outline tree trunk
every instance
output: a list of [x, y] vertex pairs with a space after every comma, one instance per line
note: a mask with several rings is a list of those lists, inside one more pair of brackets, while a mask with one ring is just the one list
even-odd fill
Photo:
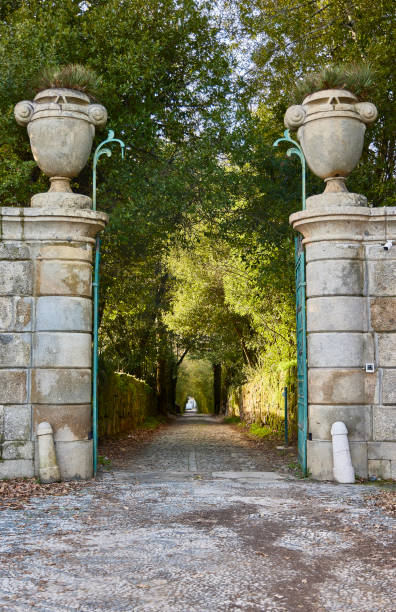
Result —
[[177, 376], [177, 368], [172, 368], [172, 372], [170, 384], [170, 402], [171, 410], [172, 412], [177, 411], [176, 406], [176, 398]]
[[157, 360], [156, 383], [157, 398], [157, 402], [158, 410], [160, 414], [166, 414], [168, 406], [167, 405], [167, 366], [166, 359], [162, 357], [158, 357]]
[[221, 404], [221, 364], [217, 363], [218, 364], [213, 364], [213, 380], [214, 402], [214, 414], [220, 414]]

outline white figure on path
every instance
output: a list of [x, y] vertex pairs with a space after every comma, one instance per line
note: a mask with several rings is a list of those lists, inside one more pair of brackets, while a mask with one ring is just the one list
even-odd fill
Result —
[[197, 412], [197, 403], [194, 397], [189, 396], [186, 403], [185, 410], [186, 411], [193, 412]]

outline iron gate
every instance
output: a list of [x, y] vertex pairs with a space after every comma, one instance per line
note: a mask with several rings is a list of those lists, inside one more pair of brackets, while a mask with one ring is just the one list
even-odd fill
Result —
[[297, 347], [297, 384], [298, 406], [298, 457], [300, 465], [304, 475], [307, 475], [307, 444], [308, 410], [307, 361], [306, 320], [306, 305], [305, 256], [301, 233], [295, 239], [295, 270], [296, 292], [296, 325]]

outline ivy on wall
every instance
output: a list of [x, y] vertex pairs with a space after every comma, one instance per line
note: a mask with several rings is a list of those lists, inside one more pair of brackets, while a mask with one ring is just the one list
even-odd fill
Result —
[[109, 435], [113, 435], [134, 429], [142, 425], [148, 417], [156, 414], [157, 400], [156, 395], [149, 385], [133, 376], [128, 374], [115, 372], [111, 373], [106, 373], [105, 378], [99, 386], [99, 399], [98, 428], [99, 436]]

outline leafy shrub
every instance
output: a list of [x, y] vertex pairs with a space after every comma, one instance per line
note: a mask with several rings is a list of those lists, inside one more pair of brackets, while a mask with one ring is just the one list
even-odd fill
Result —
[[233, 416], [228, 416], [224, 418], [223, 422], [226, 424], [239, 424], [241, 421], [240, 417], [235, 415], [231, 415]]
[[157, 428], [160, 424], [165, 422], [164, 420], [159, 417], [150, 416], [145, 419], [141, 426], [142, 429], [153, 430]]
[[99, 436], [108, 435], [114, 435], [141, 427], [153, 429], [157, 426], [157, 399], [155, 391], [144, 382], [128, 374], [113, 371], [101, 362], [98, 393], [99, 407], [98, 422]]
[[[228, 398], [229, 411], [240, 415], [241, 421], [256, 428], [263, 426], [270, 432], [271, 438], [281, 440], [284, 435], [284, 399], [283, 394], [284, 388], [288, 387], [288, 422], [289, 440], [297, 439], [297, 363], [295, 359], [279, 362], [275, 365], [268, 359], [269, 363], [262, 362], [250, 370], [249, 381], [245, 384], [229, 393]], [[264, 437], [262, 431], [260, 436]], [[252, 432], [256, 435], [256, 431]]]
[[259, 425], [261, 424], [253, 423], [250, 427], [250, 433], [259, 438], [268, 438], [273, 437], [275, 432], [269, 427], [264, 425], [264, 426]]

